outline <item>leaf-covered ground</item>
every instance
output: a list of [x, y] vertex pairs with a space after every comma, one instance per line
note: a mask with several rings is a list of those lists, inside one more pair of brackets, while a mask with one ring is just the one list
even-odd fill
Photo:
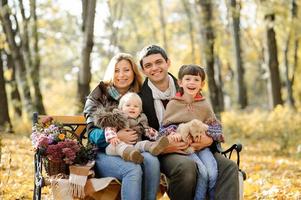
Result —
[[[274, 143], [261, 140], [254, 142], [245, 141], [241, 161], [241, 167], [248, 174], [248, 178], [244, 183], [244, 195], [245, 199], [301, 199], [301, 160], [298, 155], [293, 157], [285, 156], [276, 156], [275, 149], [278, 147]], [[32, 199], [33, 183], [33, 151], [31, 147], [31, 143], [29, 138], [24, 136], [18, 136], [14, 135], [2, 134], [2, 152], [0, 168], [0, 199], [10, 200], [13, 199]], [[43, 199], [49, 199], [49, 191], [43, 189]]]

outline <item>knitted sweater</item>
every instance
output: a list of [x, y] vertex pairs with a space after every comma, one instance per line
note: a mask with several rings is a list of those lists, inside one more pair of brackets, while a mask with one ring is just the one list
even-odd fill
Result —
[[138, 140], [136, 141], [141, 141], [142, 139], [142, 135], [145, 135], [146, 131], [145, 129], [151, 128], [148, 125], [148, 121], [146, 115], [143, 113], [141, 113], [136, 119], [132, 118], [129, 117], [128, 120], [129, 128], [130, 128], [136, 131], [138, 135]]
[[162, 125], [166, 127], [170, 125], [177, 125], [181, 123], [185, 123], [190, 121], [194, 119], [197, 119], [209, 125], [209, 129], [207, 133], [210, 136], [216, 141], [223, 141], [223, 138], [221, 125], [216, 118], [211, 106], [203, 96], [197, 95], [192, 103], [187, 103], [178, 92], [177, 94], [167, 105]]

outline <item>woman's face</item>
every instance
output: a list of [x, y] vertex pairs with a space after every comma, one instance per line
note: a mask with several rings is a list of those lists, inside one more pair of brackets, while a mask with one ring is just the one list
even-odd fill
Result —
[[134, 78], [134, 73], [131, 64], [128, 60], [121, 60], [116, 64], [115, 69], [114, 75], [114, 79], [113, 83], [117, 90], [126, 91], [128, 90], [133, 82]]

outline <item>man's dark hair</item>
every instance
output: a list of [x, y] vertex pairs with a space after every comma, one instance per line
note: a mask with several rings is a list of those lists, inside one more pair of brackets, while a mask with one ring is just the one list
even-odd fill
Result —
[[138, 54], [139, 63], [141, 68], [143, 68], [143, 58], [144, 58], [150, 55], [155, 54], [161, 54], [161, 56], [166, 60], [164, 61], [168, 61], [168, 57], [166, 51], [161, 47], [157, 45], [147, 45], [149, 46], [145, 46]]
[[206, 77], [205, 70], [204, 68], [194, 64], [188, 64], [190, 65], [185, 65], [181, 66], [181, 68], [179, 70], [178, 75], [178, 79], [181, 80], [182, 80], [182, 78], [186, 75], [190, 75], [199, 76], [201, 77], [202, 81], [204, 81]]

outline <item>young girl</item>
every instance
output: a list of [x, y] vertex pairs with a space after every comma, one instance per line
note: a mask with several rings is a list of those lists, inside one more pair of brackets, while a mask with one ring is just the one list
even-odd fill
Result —
[[[155, 129], [151, 128], [148, 124], [147, 117], [142, 112], [142, 102], [140, 97], [136, 93], [130, 92], [122, 97], [119, 102], [118, 110], [114, 110], [109, 112], [109, 113], [103, 110], [97, 110], [94, 115], [94, 124], [105, 130], [105, 138], [108, 143], [110, 143], [105, 150], [107, 155], [117, 155], [121, 156], [124, 160], [131, 161], [139, 164], [143, 162], [143, 155], [139, 152], [148, 152], [155, 156], [159, 155], [165, 148], [169, 143], [169, 142], [166, 136], [164, 136], [158, 139], [158, 133]], [[124, 128], [130, 128], [133, 130], [135, 130], [138, 136], [137, 142], [134, 146], [121, 141], [118, 137], [117, 133], [118, 129], [122, 129]], [[144, 135], [149, 140], [158, 140], [154, 142], [147, 140], [142, 140]]]
[[[175, 132], [177, 127], [180, 123], [186, 123], [194, 119], [197, 119], [203, 122], [211, 125], [206, 133], [216, 141], [224, 141], [224, 139], [221, 130], [221, 125], [217, 120], [213, 111], [210, 105], [205, 98], [202, 96], [201, 91], [205, 83], [205, 70], [197, 65], [183, 65], [180, 69], [178, 75], [178, 82], [181, 89], [171, 101], [167, 105], [162, 125], [163, 126], [160, 131], [164, 135], [169, 135], [175, 141], [181, 140], [181, 135]], [[218, 172], [217, 169], [217, 164], [208, 147], [202, 150], [189, 155], [197, 164], [199, 172], [197, 186], [195, 196], [195, 200], [206, 199], [207, 188], [208, 190], [210, 199], [214, 199], [214, 188], [216, 181]], [[201, 139], [192, 142], [200, 142]]]

